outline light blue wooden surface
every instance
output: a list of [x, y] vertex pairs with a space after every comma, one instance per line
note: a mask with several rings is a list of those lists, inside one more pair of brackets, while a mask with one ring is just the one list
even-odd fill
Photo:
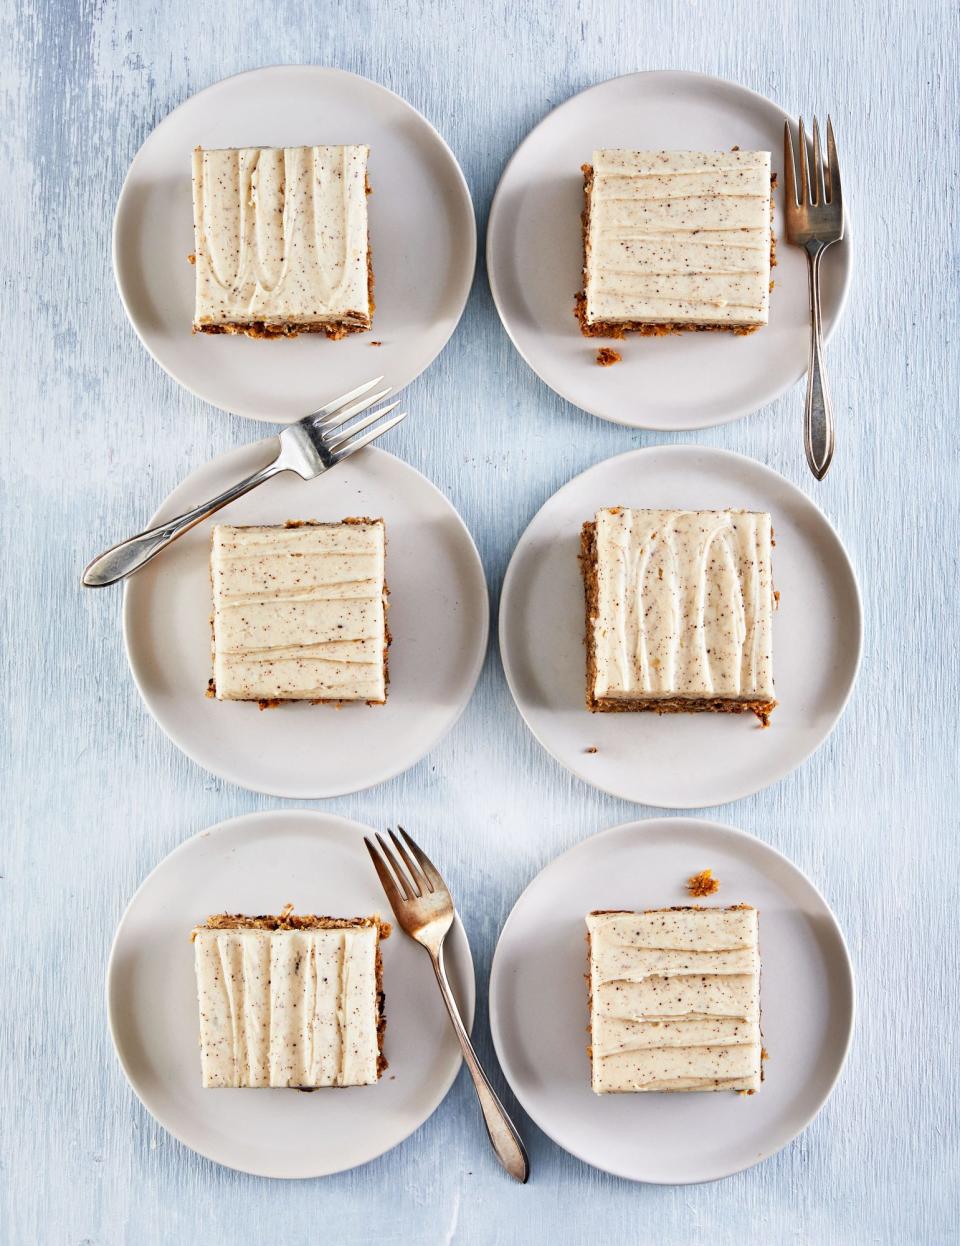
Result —
[[[957, 14], [949, 0], [844, 5], [834, 0], [551, 0], [433, 3], [110, 3], [9, 0], [2, 11], [4, 186], [0, 195], [5, 443], [2, 501], [4, 704], [0, 1010], [3, 1145], [0, 1238], [4, 1243], [442, 1243], [944, 1243], [958, 1240], [957, 693], [958, 392], [957, 339]], [[810, 491], [838, 526], [861, 574], [867, 612], [866, 656], [857, 692], [836, 734], [807, 765], [768, 792], [712, 812], [783, 849], [821, 886], [847, 933], [858, 973], [859, 1021], [852, 1056], [832, 1101], [808, 1132], [775, 1159], [719, 1185], [648, 1189], [600, 1175], [557, 1149], [519, 1113], [534, 1165], [529, 1188], [513, 1188], [493, 1163], [464, 1074], [434, 1117], [407, 1144], [364, 1169], [326, 1181], [283, 1185], [236, 1174], [199, 1159], [168, 1137], [136, 1103], [112, 1054], [102, 999], [102, 976], [114, 926], [133, 888], [168, 851], [205, 824], [277, 803], [216, 781], [180, 756], [143, 711], [120, 646], [120, 592], [81, 593], [77, 574], [89, 555], [139, 524], [186, 471], [258, 431], [193, 400], [150, 361], [124, 318], [110, 270], [111, 213], [127, 166], [151, 128], [175, 105], [218, 78], [267, 63], [301, 61], [344, 66], [387, 84], [423, 111], [449, 142], [467, 173], [482, 230], [498, 176], [518, 141], [555, 105], [589, 84], [637, 68], [692, 68], [736, 79], [796, 112], [830, 109], [837, 121], [856, 233], [855, 283], [846, 319], [828, 352], [840, 437], [835, 465], [818, 488], [801, 462], [799, 389], [743, 422], [696, 438], [758, 457]], [[476, 696], [455, 731], [433, 755], [396, 781], [328, 807], [379, 827], [400, 817], [435, 850], [457, 893], [476, 956], [481, 1002], [497, 932], [520, 890], [548, 859], [595, 830], [651, 812], [604, 797], [567, 776], [540, 750], [518, 719], [492, 647]], [[449, 493], [476, 537], [495, 597], [517, 536], [554, 488], [599, 458], [666, 438], [602, 424], [555, 398], [520, 361], [499, 325], [481, 266], [462, 325], [443, 356], [408, 392], [412, 418], [391, 445]], [[484, 1001], [475, 1028], [483, 1055], [492, 1058]]]

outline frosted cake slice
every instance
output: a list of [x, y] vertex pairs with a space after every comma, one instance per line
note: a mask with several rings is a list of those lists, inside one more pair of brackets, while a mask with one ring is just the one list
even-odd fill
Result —
[[341, 919], [321, 916], [294, 916], [289, 906], [277, 916], [216, 915], [193, 930], [199, 1010], [202, 1083], [204, 1088], [236, 1088], [361, 1086], [376, 1083], [387, 1064], [383, 1056], [384, 1018], [380, 940], [388, 936], [391, 928], [374, 916]]
[[772, 580], [772, 528], [770, 514], [738, 510], [704, 511], [615, 507], [601, 509], [581, 530], [581, 561], [586, 597], [587, 706], [591, 711], [734, 712], [753, 711], [765, 726], [776, 704], [772, 668], [772, 617], [777, 602]]
[[588, 914], [590, 1017], [590, 1048], [593, 1090], [598, 1094], [625, 1092], [734, 1090], [751, 1093], [760, 1088], [762, 1076], [759, 986], [758, 913], [750, 905], [726, 908], [681, 907], [640, 912], [598, 911]]
[[367, 162], [370, 148], [360, 145], [195, 150], [193, 154], [194, 257], [196, 273], [194, 332], [245, 334], [252, 337], [295, 336], [302, 332], [320, 332], [333, 339], [371, 328], [373, 309], [373, 276], [367, 217]]
[[338, 523], [293, 522], [278, 526], [215, 526], [212, 533], [211, 572], [213, 603], [213, 676], [210, 689], [217, 699], [257, 701], [263, 707], [285, 701], [385, 703], [387, 692], [387, 651], [389, 636], [386, 622], [385, 529], [383, 519], [346, 519]]
[[694, 152], [607, 150], [594, 151], [592, 165], [583, 165], [585, 202], [583, 217], [583, 288], [575, 308], [585, 336], [623, 337], [626, 332], [654, 335], [692, 329], [748, 333], [767, 323], [773, 252], [770, 152], [758, 151]]

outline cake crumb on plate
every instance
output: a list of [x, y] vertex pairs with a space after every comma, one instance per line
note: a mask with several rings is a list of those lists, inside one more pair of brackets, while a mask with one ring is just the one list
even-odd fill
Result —
[[693, 897], [705, 897], [716, 893], [719, 889], [719, 881], [713, 876], [711, 869], [706, 869], [689, 877], [686, 884], [687, 891]]

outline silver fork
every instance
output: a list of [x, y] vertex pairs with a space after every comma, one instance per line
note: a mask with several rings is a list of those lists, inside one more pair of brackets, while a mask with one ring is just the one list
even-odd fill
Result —
[[[400, 402], [395, 401], [365, 415], [368, 409], [390, 393], [390, 385], [370, 393], [384, 378], [376, 377], [279, 432], [276, 456], [270, 463], [209, 501], [114, 546], [95, 558], [84, 570], [82, 584], [88, 587], [104, 587], [125, 578], [141, 568], [175, 540], [203, 520], [272, 477], [284, 471], [293, 471], [305, 480], [313, 479], [381, 436], [405, 418], [405, 411], [379, 424]], [[346, 421], [362, 415], [351, 424]]]
[[409, 835], [400, 827], [401, 840], [389, 829], [388, 835], [402, 862], [402, 866], [385, 840], [377, 833], [378, 848], [365, 836], [365, 843], [392, 909], [402, 930], [427, 950], [450, 1018], [478, 1096], [489, 1138], [499, 1161], [510, 1175], [523, 1184], [528, 1180], [529, 1163], [522, 1141], [482, 1069], [462, 1020], [445, 972], [443, 956], [444, 941], [453, 923], [455, 910], [451, 896], [439, 872]]
[[[813, 178], [809, 170], [808, 145], [803, 119], [799, 119], [799, 174], [795, 159], [790, 123], [784, 125], [785, 219], [788, 242], [804, 248], [807, 254], [811, 316], [811, 335], [804, 420], [804, 443], [808, 465], [818, 481], [824, 477], [832, 459], [834, 448], [834, 421], [822, 356], [822, 328], [820, 294], [820, 263], [825, 250], [843, 238], [844, 224], [840, 173], [832, 120], [827, 116], [827, 163], [823, 163], [818, 122], [813, 118]], [[797, 194], [798, 176], [801, 190]]]

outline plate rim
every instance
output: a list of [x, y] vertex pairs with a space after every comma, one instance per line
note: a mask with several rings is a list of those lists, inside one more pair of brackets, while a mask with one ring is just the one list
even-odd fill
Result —
[[[471, 573], [482, 587], [483, 608], [480, 612], [479, 637], [468, 680], [469, 690], [456, 714], [431, 741], [426, 749], [411, 762], [383, 772], [363, 786], [342, 788], [338, 786], [309, 794], [275, 791], [273, 785], [259, 785], [213, 768], [174, 737], [157, 715], [140, 677], [133, 657], [131, 596], [136, 592], [134, 575], [124, 581], [121, 611], [121, 628], [124, 653], [129, 671], [143, 706], [154, 723], [175, 748], [203, 771], [246, 791], [281, 799], [306, 800], [327, 800], [367, 791], [401, 775], [432, 753], [454, 728], [473, 699], [490, 645], [490, 598], [485, 569], [475, 541], [463, 518], [449, 497], [422, 472], [404, 459], [380, 447], [368, 445], [361, 453], [387, 457], [411, 472], [443, 499], [467, 540], [471, 558]], [[164, 510], [171, 496], [195, 475], [235, 455], [239, 456], [260, 443], [247, 443], [229, 449], [211, 459], [205, 460], [173, 487], [144, 526], [153, 527], [165, 518]]]
[[[246, 812], [201, 828], [183, 840], [149, 869], [126, 903], [114, 931], [107, 960], [103, 987], [107, 1026], [114, 1053], [128, 1086], [149, 1116], [179, 1143], [192, 1153], [229, 1170], [273, 1180], [317, 1180], [365, 1166], [404, 1143], [435, 1114], [449, 1094], [463, 1064], [462, 1056], [458, 1055], [453, 1069], [435, 1105], [424, 1119], [414, 1126], [391, 1146], [359, 1163], [331, 1169], [323, 1173], [304, 1176], [261, 1172], [226, 1163], [221, 1159], [197, 1148], [157, 1114], [144, 1099], [133, 1076], [118, 1039], [112, 999], [112, 988], [120, 937], [129, 915], [141, 894], [160, 869], [200, 838], [218, 834], [227, 834], [239, 824], [266, 822], [278, 817], [307, 822], [323, 819], [338, 824], [340, 829], [358, 832], [361, 836], [373, 830], [368, 825], [348, 817], [321, 809], [277, 809]], [[466, 959], [462, 967], [467, 999], [460, 1002], [467, 1032], [471, 1034], [476, 1015], [476, 969], [468, 936], [459, 915], [455, 912], [455, 923], [459, 930]]]
[[[764, 791], [782, 781], [801, 767], [827, 742], [845, 713], [858, 681], [863, 660], [864, 638], [864, 609], [862, 593], [852, 560], [838, 532], [824, 512], [809, 495], [767, 464], [738, 452], [697, 443], [664, 443], [634, 448], [595, 462], [565, 482], [546, 499], [527, 523], [510, 557], [499, 594], [497, 639], [501, 665], [516, 709], [531, 735], [550, 757], [576, 779], [605, 794], [638, 805], [682, 811], [711, 808], [729, 804]], [[850, 682], [827, 732], [793, 765], [757, 787], [748, 787], [722, 800], [704, 800], [691, 804], [665, 803], [640, 800], [580, 775], [549, 747], [532, 724], [520, 703], [505, 641], [507, 611], [504, 607], [517, 575], [517, 556], [529, 530], [548, 506], [563, 492], [589, 473], [607, 464], [652, 452], [661, 453], [676, 457], [699, 455], [716, 456], [746, 464], [772, 477], [811, 506], [831, 533], [849, 576], [856, 605], [856, 651]]]
[[[548, 380], [526, 355], [505, 316], [494, 256], [494, 241], [497, 231], [500, 203], [505, 184], [516, 162], [530, 140], [555, 114], [572, 105], [585, 95], [626, 79], [680, 78], [707, 83], [742, 93], [754, 103], [774, 108], [785, 121], [793, 121], [791, 115], [772, 99], [734, 80], [698, 71], [679, 69], [651, 69], [628, 72], [595, 82], [570, 96], [549, 111], [526, 133], [503, 167], [488, 212], [484, 253], [484, 261], [492, 297], [501, 325], [517, 352], [536, 377], [563, 401], [593, 417], [622, 427], [649, 431], [683, 433], [723, 426], [764, 410], [798, 384], [803, 375], [777, 389], [758, 406], [743, 408], [719, 420], [708, 419], [679, 428], [670, 423], [635, 422], [585, 406]], [[850, 231], [851, 213], [844, 205], [844, 238], [847, 262], [833, 319], [825, 328], [824, 343], [828, 343], [842, 320], [847, 306], [854, 271], [855, 251]]]
[[279, 72], [296, 71], [358, 80], [383, 92], [408, 110], [426, 127], [448, 158], [454, 172], [457, 189], [468, 225], [465, 240], [463, 270], [458, 285], [456, 299], [459, 309], [453, 318], [449, 332], [434, 356], [406, 382], [403, 388], [412, 383], [433, 364], [449, 343], [460, 324], [476, 278], [478, 254], [476, 210], [468, 183], [455, 153], [437, 129], [422, 112], [397, 92], [374, 79], [337, 66], [296, 63], [274, 63], [228, 75], [197, 90], [175, 105], [150, 129], [131, 160], [120, 187], [111, 224], [111, 265], [116, 289], [126, 317], [140, 343], [157, 366], [178, 386], [198, 400], [226, 414], [262, 422], [269, 418], [258, 412], [224, 407], [206, 397], [170, 371], [153, 350], [134, 315], [124, 289], [118, 245], [119, 225], [126, 200], [129, 196], [137, 163], [154, 137], [176, 115], [200, 98], [238, 79]]
[[[604, 828], [575, 843], [547, 862], [524, 887], [503, 923], [491, 960], [487, 991], [488, 1019], [495, 1052], [504, 1077], [524, 1111], [553, 1143], [581, 1162], [624, 1180], [659, 1186], [678, 1186], [710, 1184], [749, 1170], [773, 1158], [793, 1142], [811, 1125], [832, 1096], [849, 1056], [857, 1020], [857, 992], [853, 961], [843, 930], [832, 908], [810, 876], [785, 854], [765, 840], [739, 827], [691, 815], [682, 815], [635, 819]], [[588, 849], [597, 841], [633, 830], [644, 831], [652, 827], [667, 827], [679, 821], [695, 823], [699, 828], [729, 836], [770, 854], [791, 870], [811, 889], [829, 920], [842, 955], [841, 964], [850, 1001], [849, 1016], [841, 1054], [835, 1071], [821, 1101], [800, 1127], [781, 1146], [760, 1158], [713, 1177], [671, 1181], [640, 1177], [598, 1165], [584, 1155], [559, 1142], [525, 1100], [511, 1078], [503, 1052], [500, 1013], [494, 994], [502, 945], [509, 926], [527, 895], [543, 876], [568, 858]]]

